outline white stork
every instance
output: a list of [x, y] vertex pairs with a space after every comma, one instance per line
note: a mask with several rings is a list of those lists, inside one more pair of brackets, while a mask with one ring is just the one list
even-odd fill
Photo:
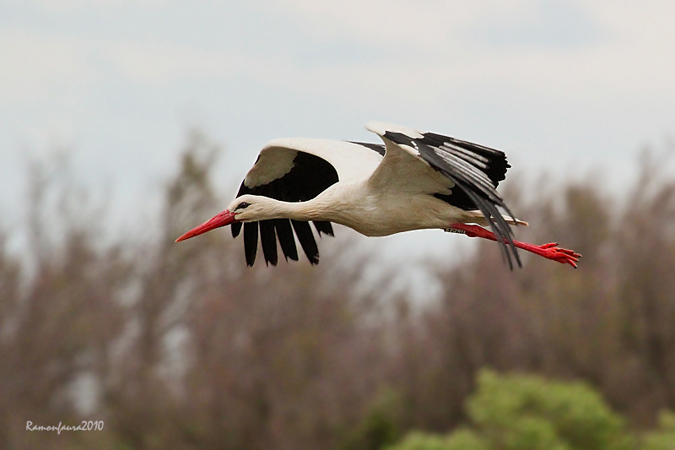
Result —
[[[236, 199], [221, 213], [178, 238], [176, 242], [188, 239], [216, 228], [231, 225], [233, 237], [237, 237], [243, 225], [246, 262], [250, 267], [255, 263], [259, 235], [266, 264], [276, 265], [278, 260], [277, 240], [286, 259], [299, 260], [293, 230], [310, 262], [317, 265], [320, 253], [308, 222], [313, 222], [316, 232], [333, 236], [332, 222], [342, 224], [368, 236], [383, 236], [410, 230], [436, 228], [497, 241], [501, 246], [511, 269], [514, 258], [518, 266], [522, 266], [517, 248], [575, 267], [581, 255], [551, 243], [538, 246], [514, 240], [510, 225], [528, 225], [514, 217], [495, 189], [510, 166], [501, 151], [442, 135], [373, 121], [366, 128], [382, 137], [385, 145], [303, 138], [275, 139], [262, 149], [256, 162], [243, 181]], [[502, 208], [509, 216], [502, 215], [498, 208]], [[480, 226], [490, 226], [492, 232]]]

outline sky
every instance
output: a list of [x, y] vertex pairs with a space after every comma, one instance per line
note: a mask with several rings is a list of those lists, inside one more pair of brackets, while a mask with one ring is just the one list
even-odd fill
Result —
[[[608, 190], [621, 190], [633, 172], [637, 150], [646, 145], [663, 146], [675, 133], [675, 2], [668, 0], [511, 0], [353, 0], [329, 1], [307, 0], [193, 1], [165, 0], [0, 0], [0, 206], [4, 226], [20, 223], [26, 161], [68, 149], [75, 173], [94, 191], [111, 191], [112, 211], [126, 219], [157, 202], [163, 181], [177, 168], [177, 158], [189, 128], [198, 127], [226, 150], [216, 169], [220, 189], [227, 201], [265, 143], [274, 138], [300, 136], [378, 142], [363, 126], [369, 121], [380, 120], [453, 136], [505, 150], [515, 171], [533, 179], [540, 173], [553, 173], [551, 180], [582, 179], [600, 170]], [[408, 248], [423, 247], [429, 236], [386, 241]]]

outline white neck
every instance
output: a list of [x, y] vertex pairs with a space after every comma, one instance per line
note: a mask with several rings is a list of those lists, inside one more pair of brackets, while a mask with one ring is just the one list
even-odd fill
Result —
[[280, 218], [291, 219], [301, 221], [319, 220], [324, 219], [325, 209], [324, 207], [325, 203], [315, 198], [305, 202], [289, 202], [281, 201], [266, 197], [259, 197], [255, 204], [260, 207], [254, 211], [246, 211], [241, 214], [242, 220], [264, 220]]
[[[364, 204], [365, 190], [361, 185], [346, 185], [342, 185], [340, 189], [335, 189], [331, 186], [316, 197], [305, 202], [286, 202], [264, 197], [257, 197], [246, 210], [239, 215], [241, 221], [255, 221], [279, 218], [291, 219], [301, 221], [309, 221], [322, 220], [334, 222], [349, 226], [356, 229], [363, 216], [367, 214], [373, 209]], [[244, 195], [233, 202], [233, 205], [241, 201], [247, 201]]]
[[300, 221], [320, 220], [325, 218], [324, 203], [315, 199], [303, 202], [283, 202], [281, 201], [277, 202], [280, 214], [278, 217], [287, 218]]

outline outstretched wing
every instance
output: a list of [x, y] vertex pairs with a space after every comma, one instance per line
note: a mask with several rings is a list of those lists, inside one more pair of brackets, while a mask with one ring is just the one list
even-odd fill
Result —
[[504, 219], [498, 208], [502, 208], [510, 215], [514, 217], [496, 190], [498, 183], [504, 179], [509, 166], [504, 153], [498, 150], [431, 132], [422, 133], [408, 128], [376, 122], [367, 124], [368, 129], [381, 136], [385, 143], [386, 155], [380, 167], [373, 177], [388, 177], [387, 171], [394, 170], [398, 159], [412, 157], [421, 164], [428, 165], [448, 181], [445, 186], [436, 181], [436, 184], [449, 189], [450, 193], [438, 191], [432, 194], [456, 207], [467, 210], [480, 210], [487, 219], [500, 244], [511, 268], [513, 256], [520, 267], [521, 262], [514, 243], [511, 228]]
[[[256, 162], [243, 181], [237, 196], [248, 194], [264, 196], [287, 202], [298, 202], [307, 201], [314, 198], [330, 186], [340, 181], [362, 178], [368, 178], [382, 159], [382, 153], [361, 144], [336, 141], [300, 138], [274, 140], [261, 151]], [[266, 263], [276, 265], [278, 261], [277, 240], [286, 259], [299, 260], [294, 233], [311, 264], [318, 264], [319, 252], [315, 237], [308, 222], [285, 219], [274, 219], [260, 221], [231, 224], [233, 238], [240, 234], [243, 224], [246, 261], [250, 267], [255, 263], [259, 237]], [[312, 221], [319, 237], [322, 233], [333, 236], [332, 223], [325, 221]]]

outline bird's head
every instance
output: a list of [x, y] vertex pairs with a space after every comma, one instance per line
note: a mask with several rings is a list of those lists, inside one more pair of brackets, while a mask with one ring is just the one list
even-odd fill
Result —
[[265, 197], [252, 195], [244, 195], [237, 198], [223, 211], [201, 225], [189, 231], [178, 238], [176, 242], [182, 241], [218, 228], [238, 222], [254, 221], [274, 218], [274, 200]]

